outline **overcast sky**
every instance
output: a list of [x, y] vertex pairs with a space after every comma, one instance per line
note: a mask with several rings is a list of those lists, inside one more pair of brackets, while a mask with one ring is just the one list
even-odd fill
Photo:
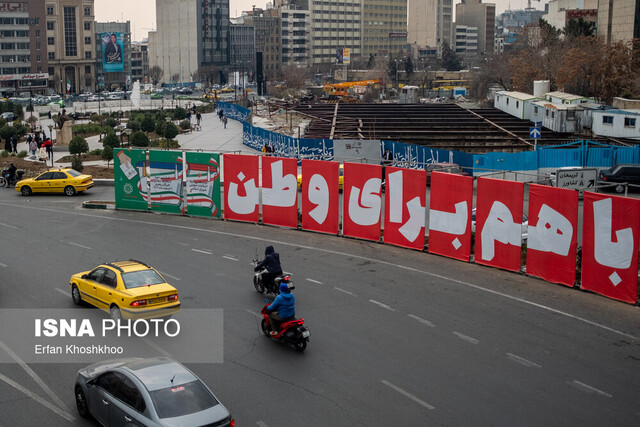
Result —
[[[139, 41], [147, 37], [147, 32], [156, 28], [155, 13], [155, 0], [95, 0], [95, 14], [97, 22], [108, 22], [113, 21], [122, 22], [131, 20], [132, 40]], [[251, 10], [252, 5], [264, 8], [267, 2], [264, 0], [230, 0], [230, 13], [232, 18], [240, 15], [242, 11]], [[490, 1], [486, 0], [482, 3], [496, 3], [496, 13], [501, 13], [507, 9], [523, 9], [527, 7], [527, 0], [498, 0]], [[544, 5], [548, 0], [531, 0], [532, 7], [539, 9], [544, 9]], [[460, 0], [455, 0], [455, 3], [460, 3]]]

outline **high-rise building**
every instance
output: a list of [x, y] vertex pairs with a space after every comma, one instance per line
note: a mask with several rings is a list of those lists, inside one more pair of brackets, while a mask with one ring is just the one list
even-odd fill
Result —
[[310, 39], [311, 17], [308, 7], [308, 0], [289, 0], [284, 2], [276, 1], [276, 6], [280, 11], [282, 31], [282, 52], [281, 61], [283, 65], [293, 64], [304, 65], [310, 64]]
[[30, 0], [29, 2], [23, 1], [12, 1], [0, 3], [0, 95], [5, 96], [13, 96], [31, 91], [37, 93], [45, 91], [47, 86], [48, 70], [46, 48], [45, 11], [44, 0]]
[[255, 27], [244, 24], [242, 18], [232, 18], [230, 29], [231, 51], [231, 68], [238, 77], [240, 84], [245, 84], [249, 78], [253, 78], [255, 74], [255, 56], [256, 48]]
[[148, 83], [149, 68], [148, 49], [148, 42], [133, 42], [131, 48], [131, 82], [139, 81], [141, 84]]
[[362, 27], [363, 3], [359, 0], [310, 0], [309, 8], [311, 15], [311, 46], [312, 64], [330, 64], [336, 62], [336, 49], [349, 49], [350, 58], [354, 59], [362, 57]]
[[95, 23], [96, 57], [96, 78], [98, 90], [105, 90], [109, 91], [117, 89], [124, 90], [128, 90], [131, 83], [131, 40], [130, 21], [121, 23], [117, 22]]
[[605, 37], [607, 43], [622, 41], [626, 42], [640, 38], [640, 0], [611, 0], [607, 1], [598, 1], [597, 34]]
[[437, 49], [438, 56], [442, 55], [442, 48], [444, 44], [452, 45], [453, 4], [453, 0], [408, 0], [408, 43], [420, 47], [429, 47]]
[[457, 55], [466, 56], [474, 56], [478, 54], [478, 28], [464, 25], [460, 25], [456, 23], [455, 26], [455, 37], [454, 46], [451, 47]]
[[157, 30], [149, 35], [150, 66], [159, 65], [163, 71], [163, 81], [173, 83], [190, 81], [191, 77], [195, 74], [199, 67], [214, 66], [228, 66], [230, 59], [229, 28], [229, 0], [156, 0], [156, 16]]
[[[251, 11], [243, 12], [244, 24], [255, 27], [255, 52], [262, 52], [262, 73], [264, 80], [269, 81], [279, 78], [281, 73], [282, 38], [281, 31], [281, 19], [279, 9], [263, 9], [255, 8]], [[259, 69], [256, 73], [259, 74]]]
[[482, 3], [482, 0], [462, 0], [462, 3], [456, 5], [456, 16], [455, 23], [458, 25], [463, 25], [477, 28], [478, 44], [478, 53], [483, 54], [488, 53], [492, 53], [494, 49], [495, 3]]
[[362, 54], [365, 58], [371, 55], [388, 55], [398, 56], [406, 54], [407, 38], [407, 0], [363, 0], [362, 39]]

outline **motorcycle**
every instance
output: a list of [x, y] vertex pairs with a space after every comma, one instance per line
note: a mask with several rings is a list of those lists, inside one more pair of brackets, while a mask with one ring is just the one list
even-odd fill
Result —
[[8, 188], [16, 185], [16, 183], [20, 181], [25, 172], [26, 171], [20, 170], [16, 171], [14, 177], [10, 180], [10, 173], [6, 170], [2, 170], [0, 177], [0, 187], [6, 187]]
[[261, 322], [261, 328], [264, 335], [273, 339], [274, 341], [293, 346], [298, 352], [303, 352], [306, 348], [309, 340], [310, 332], [304, 325], [304, 319], [302, 318], [292, 320], [284, 322], [280, 325], [280, 332], [276, 335], [271, 335], [272, 328], [271, 330], [269, 315], [267, 308], [269, 304], [269, 300], [265, 300], [266, 304], [261, 311], [263, 318]]
[[[264, 283], [263, 276], [268, 270], [264, 268], [254, 273], [253, 282], [255, 288], [257, 292], [266, 294], [267, 293], [278, 295], [280, 292], [279, 288], [281, 283], [287, 283], [288, 285], [292, 283], [291, 273], [284, 272], [283, 274], [278, 276], [274, 279], [273, 284]], [[258, 260], [254, 258], [253, 262], [254, 268], [258, 265]]]

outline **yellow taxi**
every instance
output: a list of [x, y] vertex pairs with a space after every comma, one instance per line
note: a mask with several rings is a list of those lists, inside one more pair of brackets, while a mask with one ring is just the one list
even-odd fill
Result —
[[115, 320], [124, 318], [131, 319], [166, 317], [171, 315], [178, 311], [180, 307], [178, 292], [173, 286], [169, 285], [160, 273], [145, 263], [134, 260], [129, 260], [102, 264], [92, 270], [78, 273], [71, 276], [70, 285], [73, 302], [77, 305], [86, 302], [110, 313], [111, 318]]
[[69, 196], [73, 196], [78, 192], [82, 192], [95, 186], [91, 175], [83, 174], [71, 168], [62, 168], [60, 169], [52, 169], [42, 173], [34, 178], [23, 179], [15, 184], [15, 190], [25, 196], [29, 196], [33, 193], [42, 193], [46, 192], [53, 193], [63, 193]]
[[[338, 186], [339, 190], [343, 190], [344, 174], [344, 165], [341, 163], [339, 166], [339, 171]], [[302, 173], [297, 174], [297, 187], [301, 189], [302, 183]]]

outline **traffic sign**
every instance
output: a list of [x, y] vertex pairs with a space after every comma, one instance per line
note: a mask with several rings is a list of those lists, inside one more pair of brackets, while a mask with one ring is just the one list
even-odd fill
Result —
[[541, 135], [541, 128], [539, 127], [530, 127], [530, 138], [535, 139], [540, 139]]

